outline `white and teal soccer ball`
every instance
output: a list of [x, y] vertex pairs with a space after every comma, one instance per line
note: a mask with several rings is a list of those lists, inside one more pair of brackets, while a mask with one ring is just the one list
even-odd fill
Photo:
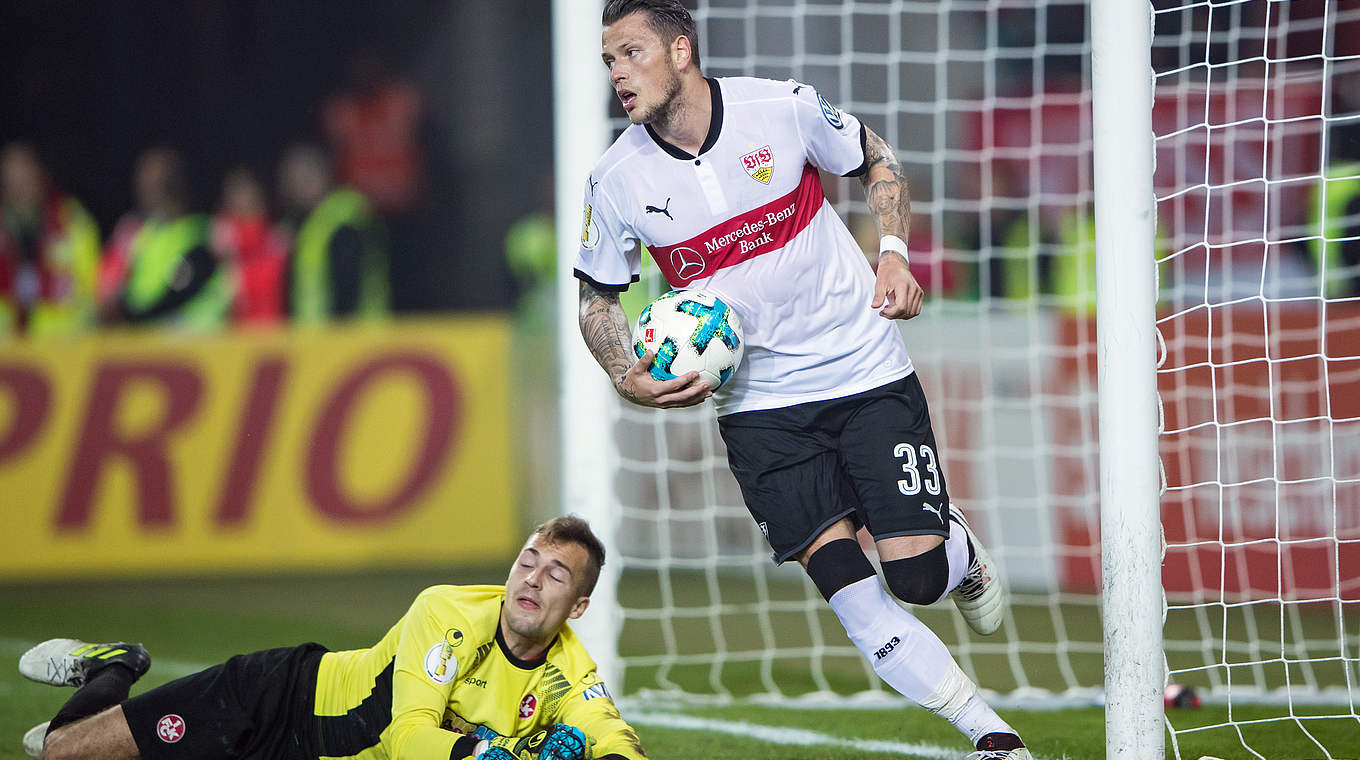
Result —
[[740, 320], [726, 303], [712, 293], [701, 290], [676, 290], [662, 295], [643, 309], [638, 318], [634, 333], [634, 352], [639, 358], [649, 349], [656, 353], [650, 373], [656, 380], [668, 380], [691, 371], [698, 371], [701, 379], [715, 390], [728, 381], [740, 364], [744, 348]]

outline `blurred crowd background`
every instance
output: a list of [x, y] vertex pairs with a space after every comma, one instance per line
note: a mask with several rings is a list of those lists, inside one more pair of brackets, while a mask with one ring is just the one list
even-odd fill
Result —
[[[0, 336], [68, 334], [107, 324], [175, 323], [201, 329], [412, 312], [511, 309], [529, 291], [544, 291], [553, 274], [550, 13], [548, 0], [283, 3], [215, 0], [108, 3], [11, 0], [0, 7], [0, 200]], [[1019, 7], [1003, 12], [990, 111], [963, 122], [959, 147], [992, 156], [993, 161], [949, 162], [942, 187], [929, 186], [935, 175], [913, 177], [925, 202], [962, 201], [934, 218], [943, 229], [918, 224], [911, 242], [924, 284], [936, 297], [1032, 303], [1045, 298], [1085, 311], [1093, 293], [1093, 227], [1089, 201], [1074, 194], [1080, 170], [1047, 146], [1065, 139], [1090, 140], [1082, 86], [1086, 72], [1084, 7], [1064, 2], [1039, 13]], [[1347, 237], [1348, 219], [1360, 216], [1360, 126], [1360, 76], [1338, 69], [1327, 97], [1330, 135], [1307, 125], [1312, 163], [1324, 143], [1330, 156], [1329, 203], [1335, 206], [1328, 237]], [[1282, 278], [1294, 277], [1305, 292], [1324, 255], [1330, 256], [1327, 296], [1360, 295], [1360, 244], [1350, 240], [1324, 254], [1320, 244], [1292, 243], [1276, 256]], [[1317, 234], [1320, 196], [1286, 191], [1272, 212], [1304, 236]], [[1324, 2], [1291, 2], [1291, 48], [1318, 49]], [[1333, 30], [1336, 54], [1360, 44], [1359, 23], [1350, 18]], [[1163, 220], [1164, 250], [1178, 250], [1177, 220]], [[922, 150], [913, 134], [891, 135], [904, 153]], [[873, 234], [862, 215], [851, 223], [870, 248]], [[981, 13], [954, 24], [965, 35], [980, 23]], [[550, 312], [531, 297], [540, 325]], [[1050, 49], [1045, 57], [1005, 52]]]
[[109, 3], [14, 0], [0, 6], [0, 336], [68, 334], [103, 324], [173, 322], [201, 329], [397, 312], [504, 309], [513, 304], [517, 287], [503, 251], [509, 229], [551, 203], [549, 4], [540, 0], [283, 3], [215, 0]]

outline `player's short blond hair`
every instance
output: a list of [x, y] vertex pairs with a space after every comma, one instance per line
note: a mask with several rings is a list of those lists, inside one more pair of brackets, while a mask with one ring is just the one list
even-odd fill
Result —
[[600, 570], [605, 561], [605, 549], [603, 544], [591, 529], [587, 521], [575, 515], [568, 515], [551, 519], [535, 527], [531, 535], [542, 535], [544, 539], [551, 543], [575, 543], [585, 549], [588, 555], [588, 560], [579, 588], [582, 596], [590, 596], [597, 582]]

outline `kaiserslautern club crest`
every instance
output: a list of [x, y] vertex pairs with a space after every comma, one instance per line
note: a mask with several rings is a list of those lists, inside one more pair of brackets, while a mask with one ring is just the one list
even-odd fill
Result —
[[769, 184], [773, 171], [773, 154], [771, 149], [768, 145], [741, 156], [742, 166], [751, 177], [764, 184]]

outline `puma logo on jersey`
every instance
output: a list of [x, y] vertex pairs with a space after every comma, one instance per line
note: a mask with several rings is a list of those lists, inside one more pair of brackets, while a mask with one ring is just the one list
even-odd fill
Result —
[[658, 207], [650, 205], [645, 205], [645, 213], [651, 214], [652, 213], [659, 213], [663, 214], [672, 221], [675, 221], [668, 210], [670, 199], [672, 198], [668, 198], [664, 207]]
[[590, 188], [590, 192], [592, 196], [596, 187], [600, 182], [593, 180], [593, 175], [588, 175], [588, 181]]
[[923, 510], [928, 511], [934, 513], [937, 517], [943, 524], [944, 519], [939, 508], [937, 507], [932, 507], [929, 503], [924, 503], [922, 506]]

